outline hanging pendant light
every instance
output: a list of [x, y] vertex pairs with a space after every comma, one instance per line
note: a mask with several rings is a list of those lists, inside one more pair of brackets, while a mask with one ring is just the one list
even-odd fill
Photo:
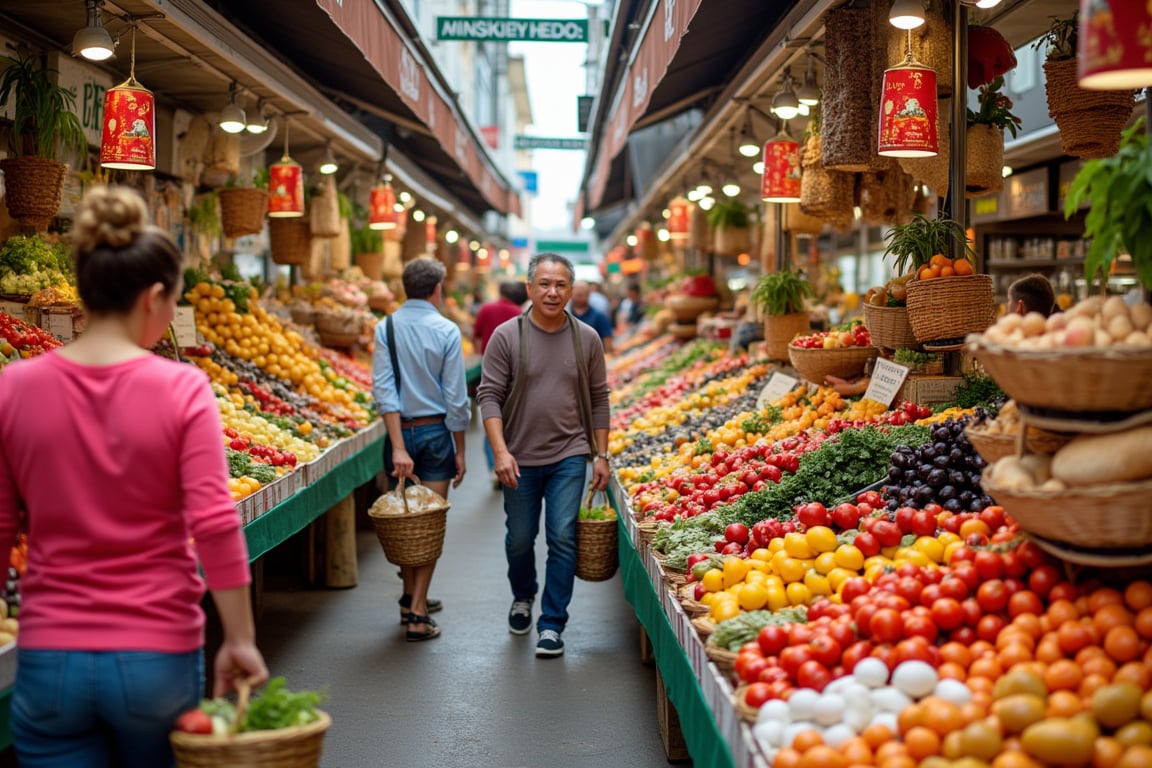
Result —
[[425, 249], [427, 253], [434, 254], [436, 249], [437, 241], [437, 217], [434, 215], [429, 215], [424, 219], [425, 231]]
[[385, 174], [383, 182], [372, 189], [370, 195], [369, 228], [375, 230], [389, 230], [396, 229], [398, 225], [398, 219], [396, 209], [396, 196], [390, 181], [391, 177]]
[[127, 170], [151, 170], [155, 168], [155, 104], [153, 94], [136, 80], [134, 75], [136, 26], [133, 22], [132, 29], [130, 69], [129, 78], [124, 82], [108, 90], [105, 96], [104, 117], [101, 140], [100, 165], [105, 168]]
[[911, 48], [911, 32], [908, 31], [905, 60], [898, 65], [885, 70], [882, 83], [879, 127], [878, 154], [882, 156], [910, 158], [934, 157], [938, 154], [936, 72], [913, 58]]
[[688, 200], [680, 195], [670, 201], [666, 227], [672, 241], [681, 242], [689, 239], [689, 218], [690, 204]]
[[1079, 86], [1091, 90], [1127, 90], [1152, 86], [1152, 48], [1146, 43], [1152, 31], [1152, 11], [1147, 4], [1130, 0], [1081, 0], [1078, 40]]
[[781, 130], [775, 137], [765, 142], [763, 150], [762, 197], [763, 202], [783, 203], [800, 202], [801, 174], [799, 156], [799, 144], [788, 135], [785, 131]]
[[289, 120], [285, 116], [285, 132], [284, 153], [280, 161], [269, 166], [269, 193], [268, 216], [272, 218], [283, 218], [300, 217], [304, 215], [304, 188], [302, 167], [291, 158], [289, 152]]

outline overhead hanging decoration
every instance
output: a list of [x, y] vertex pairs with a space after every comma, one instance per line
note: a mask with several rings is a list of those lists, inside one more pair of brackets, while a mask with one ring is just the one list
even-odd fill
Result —
[[131, 50], [129, 79], [106, 91], [101, 142], [100, 163], [104, 168], [126, 170], [153, 170], [156, 164], [155, 139], [155, 103], [153, 93], [134, 79], [136, 22], [132, 22]]
[[289, 152], [289, 128], [288, 117], [285, 115], [285, 130], [284, 153], [280, 161], [269, 166], [269, 193], [268, 216], [272, 218], [283, 218], [300, 217], [304, 215], [304, 188], [302, 167], [291, 158]]
[[882, 156], [905, 158], [932, 157], [938, 155], [937, 112], [937, 88], [935, 71], [914, 59], [911, 47], [911, 33], [908, 32], [904, 62], [885, 70], [882, 82], [877, 153]]
[[782, 130], [778, 135], [764, 143], [761, 198], [764, 202], [783, 203], [799, 202], [801, 197], [801, 174], [799, 144]]
[[1152, 48], [1147, 44], [1152, 31], [1152, 10], [1147, 3], [1136, 0], [1081, 0], [1078, 38], [1079, 86], [1091, 90], [1127, 90], [1152, 86]]
[[398, 228], [398, 215], [396, 209], [396, 196], [390, 181], [390, 175], [383, 175], [383, 181], [370, 191], [369, 228], [375, 230], [389, 230]]
[[689, 239], [690, 205], [688, 199], [678, 195], [669, 202], [669, 216], [667, 220], [666, 227], [671, 240], [675, 242], [681, 242]]

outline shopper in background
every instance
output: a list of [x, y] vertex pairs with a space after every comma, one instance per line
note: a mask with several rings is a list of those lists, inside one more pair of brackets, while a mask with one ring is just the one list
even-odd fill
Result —
[[612, 317], [611, 303], [610, 299], [603, 291], [603, 286], [598, 282], [591, 282], [588, 303], [608, 318]]
[[1023, 315], [1036, 311], [1046, 317], [1050, 316], [1055, 308], [1055, 294], [1051, 283], [1044, 275], [1036, 273], [1023, 276], [1010, 284], [1008, 291], [1008, 311]]
[[150, 768], [175, 765], [168, 737], [179, 715], [196, 705], [204, 691], [203, 573], [222, 622], [223, 642], [214, 660], [213, 694], [222, 695], [240, 679], [259, 686], [269, 675], [255, 643], [247, 547], [230, 493], [218, 404], [204, 372], [148, 352], [166, 334], [180, 292], [182, 256], [167, 233], [147, 224], [148, 210], [138, 193], [96, 186], [82, 200], [73, 232], [76, 284], [89, 316], [85, 335], [63, 348], [8, 366], [0, 378], [0, 551], [8, 553], [22, 524], [28, 526], [28, 568], [20, 582], [22, 597], [16, 678], [11, 706], [13, 735], [19, 763], [26, 768], [117, 765]]
[[[523, 281], [502, 281], [499, 287], [499, 299], [484, 305], [477, 314], [473, 327], [473, 339], [478, 353], [482, 355], [492, 334], [500, 324], [519, 315], [528, 299], [527, 289]], [[495, 459], [490, 442], [485, 434], [484, 447], [488, 470], [494, 490], [500, 490], [500, 483], [495, 474]]]
[[627, 285], [625, 297], [621, 301], [617, 309], [616, 318], [616, 326], [636, 326], [643, 318], [643, 305], [641, 300], [639, 283], [631, 282]]
[[548, 554], [536, 652], [538, 657], [556, 657], [565, 650], [561, 635], [566, 626], [575, 577], [576, 555], [575, 536], [577, 516], [584, 492], [588, 457], [595, 452], [592, 484], [599, 489], [606, 488], [610, 473], [607, 449], [609, 410], [605, 360], [600, 338], [593, 329], [575, 320], [565, 309], [573, 293], [574, 271], [571, 262], [555, 253], [534, 255], [528, 267], [528, 289], [533, 306], [519, 318], [502, 324], [493, 335], [485, 352], [478, 398], [485, 427], [496, 456], [496, 474], [503, 485], [506, 520], [505, 546], [513, 601], [508, 618], [510, 633], [524, 636], [532, 627], [532, 605], [539, 589], [534, 548], [543, 506]]
[[610, 318], [589, 304], [592, 291], [591, 283], [581, 280], [577, 280], [574, 284], [569, 308], [572, 314], [579, 320], [592, 327], [598, 334], [604, 347], [606, 354], [612, 354], [613, 327]]
[[[450, 485], [458, 487], [465, 473], [465, 436], [470, 416], [460, 330], [456, 324], [439, 314], [446, 271], [438, 260], [421, 257], [406, 264], [402, 279], [407, 299], [397, 311], [376, 325], [373, 359], [373, 396], [389, 433], [385, 448], [385, 472], [393, 477], [416, 479], [446, 499]], [[427, 597], [436, 562], [400, 568], [404, 592], [400, 599], [401, 617], [408, 641], [421, 641], [439, 637], [440, 629], [428, 615], [441, 609], [442, 603]]]

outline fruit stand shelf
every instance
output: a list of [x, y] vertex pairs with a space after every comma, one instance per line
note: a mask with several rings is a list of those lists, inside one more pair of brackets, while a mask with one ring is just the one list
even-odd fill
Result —
[[672, 591], [665, 586], [657, 563], [646, 543], [642, 542], [624, 490], [614, 475], [609, 493], [619, 521], [619, 560], [625, 595], [651, 642], [654, 657], [668, 697], [678, 714], [686, 745], [695, 765], [723, 768], [763, 768], [767, 765], [755, 744], [749, 726], [743, 722], [732, 704], [732, 687], [707, 656], [703, 643]]
[[1048, 268], [1060, 266], [1080, 266], [1084, 264], [1084, 259], [1076, 259], [1064, 258], [1062, 259], [1045, 259], [1041, 260], [1033, 259], [1007, 259], [989, 260], [986, 265], [990, 268], [1018, 268], [1022, 269], [1035, 268]]

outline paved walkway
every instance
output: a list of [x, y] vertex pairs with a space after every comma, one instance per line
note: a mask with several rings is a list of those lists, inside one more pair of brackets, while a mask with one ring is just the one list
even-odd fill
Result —
[[[666, 766], [656, 715], [654, 667], [642, 665], [639, 658], [639, 626], [623, 595], [619, 575], [601, 584], [577, 581], [562, 658], [538, 660], [534, 654], [535, 635], [514, 636], [507, 632], [506, 615], [511, 599], [505, 575], [502, 498], [489, 484], [478, 426], [468, 436], [468, 473], [462, 486], [452, 492], [446, 545], [431, 591], [446, 607], [435, 616], [444, 634], [425, 643], [406, 643], [398, 621], [401, 587], [396, 568], [387, 562], [373, 532], [359, 533], [359, 582], [354, 589], [292, 591], [267, 587], [257, 636], [273, 674], [287, 676], [289, 688], [326, 688], [334, 724], [325, 741], [324, 768], [364, 768], [375, 766], [510, 768], [638, 768]], [[537, 548], [542, 583], [544, 551], [542, 533]]]

